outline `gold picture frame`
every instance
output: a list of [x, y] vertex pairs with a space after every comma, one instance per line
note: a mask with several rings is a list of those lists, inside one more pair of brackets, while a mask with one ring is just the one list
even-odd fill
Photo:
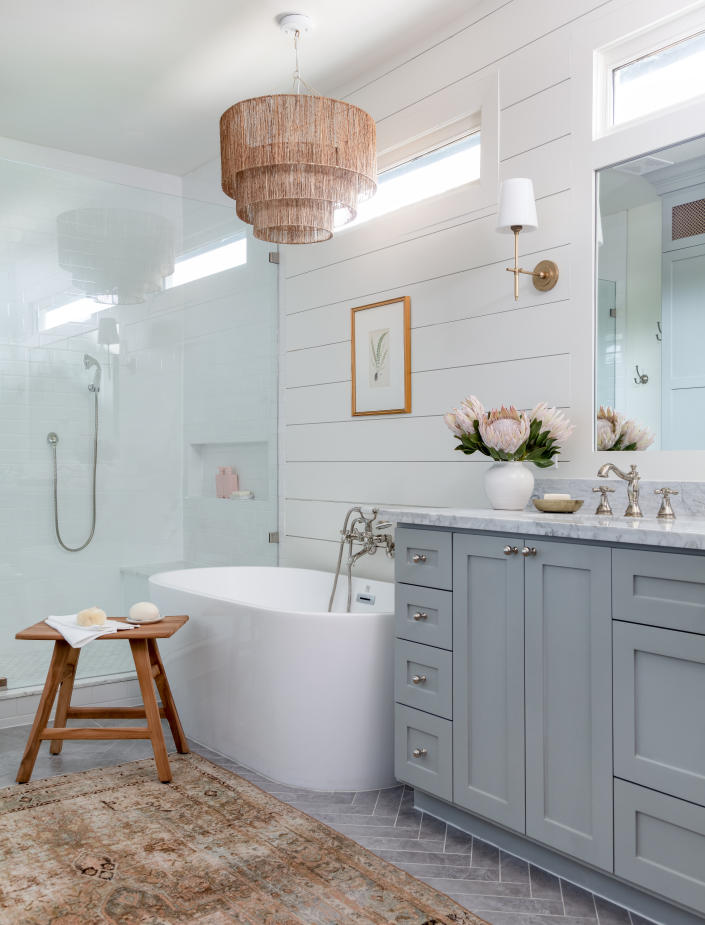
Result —
[[351, 308], [351, 394], [352, 416], [362, 416], [411, 413], [411, 358], [410, 297], [404, 296]]

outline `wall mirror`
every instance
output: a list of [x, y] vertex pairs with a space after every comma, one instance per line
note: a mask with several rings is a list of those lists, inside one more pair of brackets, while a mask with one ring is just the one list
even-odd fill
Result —
[[705, 449], [705, 137], [701, 137], [601, 170], [597, 173], [596, 268], [596, 408], [611, 409], [612, 414], [599, 415], [596, 424], [596, 449], [647, 448], [670, 450]]

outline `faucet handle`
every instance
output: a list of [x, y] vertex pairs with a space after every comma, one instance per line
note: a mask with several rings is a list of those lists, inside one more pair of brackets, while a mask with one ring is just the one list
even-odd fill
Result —
[[613, 512], [609, 503], [608, 493], [613, 493], [615, 489], [606, 485], [604, 486], [596, 486], [592, 488], [593, 493], [599, 492], [601, 496], [600, 502], [595, 512], [596, 515], [607, 515], [612, 516]]
[[662, 502], [657, 514], [657, 518], [664, 519], [675, 519], [676, 516], [672, 508], [670, 500], [670, 495], [678, 495], [680, 491], [666, 487], [654, 490], [654, 494], [662, 496]]

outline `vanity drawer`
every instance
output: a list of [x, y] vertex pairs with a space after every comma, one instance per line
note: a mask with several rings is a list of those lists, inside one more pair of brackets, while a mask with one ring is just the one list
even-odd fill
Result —
[[612, 586], [613, 600], [613, 618], [622, 620], [705, 634], [705, 556], [660, 552], [629, 550], [613, 550]]
[[616, 875], [700, 912], [705, 913], [705, 808], [644, 788], [616, 779], [614, 783], [615, 867]]
[[398, 640], [395, 645], [395, 701], [452, 720], [452, 653], [432, 647], [402, 640]]
[[452, 533], [434, 530], [422, 530], [401, 526], [396, 529], [395, 540], [395, 571], [397, 581], [452, 591]]
[[447, 801], [452, 801], [452, 722], [402, 705], [395, 704], [395, 776], [401, 781]]
[[452, 592], [398, 583], [395, 590], [395, 632], [397, 637], [445, 649], [452, 649]]
[[705, 636], [616, 621], [613, 625], [614, 745], [615, 774], [620, 777], [705, 806]]

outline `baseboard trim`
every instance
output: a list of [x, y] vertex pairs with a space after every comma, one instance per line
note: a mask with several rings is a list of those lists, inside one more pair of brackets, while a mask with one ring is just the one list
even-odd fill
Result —
[[[139, 687], [134, 672], [107, 677], [76, 680], [71, 703], [76, 706], [136, 706], [142, 703]], [[42, 687], [11, 690], [0, 694], [0, 729], [32, 724], [39, 703]]]
[[421, 791], [414, 790], [414, 807], [481, 839], [509, 853], [520, 857], [560, 877], [630, 910], [645, 918], [670, 925], [703, 925], [703, 918], [656, 896], [645, 892], [611, 875], [596, 870], [516, 833], [511, 832]]

